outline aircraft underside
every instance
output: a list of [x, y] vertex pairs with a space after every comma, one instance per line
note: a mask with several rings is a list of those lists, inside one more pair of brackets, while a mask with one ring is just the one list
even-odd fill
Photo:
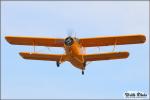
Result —
[[[126, 51], [114, 52], [116, 50], [114, 49], [113, 50], [112, 52], [104, 52], [91, 54], [87, 54], [85, 51], [85, 47], [90, 47], [109, 46], [114, 46], [114, 48], [115, 48], [116, 45], [135, 44], [137, 44], [144, 43], [146, 39], [145, 35], [141, 34], [134, 34], [132, 35], [111, 36], [105, 36], [90, 38], [78, 38], [69, 36], [65, 38], [57, 38], [41, 37], [37, 37], [19, 36], [6, 36], [5, 39], [11, 44], [20, 45], [24, 45], [33, 46], [34, 48], [34, 52], [20, 52], [19, 54], [25, 59], [35, 60], [52, 61], [56, 61], [56, 64], [58, 68], [63, 61], [69, 61], [72, 65], [81, 70], [82, 70], [82, 74], [84, 74], [84, 71], [87, 64], [85, 63], [88, 62], [104, 60], [108, 60], [123, 59], [128, 58], [129, 54], [130, 53]], [[51, 53], [46, 54], [37, 52], [35, 52], [35, 46], [55, 47], [61, 47], [65, 49], [65, 54], [49, 54]]]

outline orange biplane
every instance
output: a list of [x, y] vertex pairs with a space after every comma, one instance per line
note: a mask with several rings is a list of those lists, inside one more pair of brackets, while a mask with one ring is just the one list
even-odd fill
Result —
[[55, 61], [56, 61], [56, 64], [58, 68], [59, 66], [62, 62], [67, 61], [71, 62], [71, 64], [78, 68], [82, 70], [82, 74], [84, 74], [84, 72], [86, 65], [87, 62], [103, 60], [110, 60], [127, 58], [129, 55], [129, 53], [127, 52], [116, 52], [100, 53], [90, 54], [86, 54], [85, 51], [84, 47], [106, 46], [108, 46], [114, 45], [114, 48], [116, 45], [135, 44], [144, 43], [146, 39], [146, 38], [144, 35], [140, 34], [135, 34], [133, 35], [112, 36], [107, 36], [91, 38], [78, 38], [69, 36], [66, 38], [57, 38], [39, 37], [35, 37], [17, 36], [7, 36], [5, 37], [7, 41], [11, 44], [20, 45], [25, 45], [34, 46], [35, 49], [35, 46], [57, 47], [63, 47], [65, 51], [65, 54], [44, 54], [36, 52], [20, 52], [19, 54], [25, 59], [36, 60]]

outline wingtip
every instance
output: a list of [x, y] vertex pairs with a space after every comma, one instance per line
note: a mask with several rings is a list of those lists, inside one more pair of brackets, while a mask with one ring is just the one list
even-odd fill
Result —
[[5, 40], [9, 43], [11, 44], [11, 37], [13, 36], [5, 36]]
[[143, 38], [143, 43], [147, 42], [146, 41], [146, 36], [144, 34], [143, 36], [144, 40]]
[[126, 58], [128, 58], [130, 54], [129, 52], [126, 52]]
[[139, 38], [140, 36], [141, 42], [141, 43], [145, 43], [146, 41], [146, 36], [143, 34], [138, 34]]
[[19, 55], [24, 58], [24, 54], [26, 53], [22, 52], [19, 52]]
[[7, 39], [13, 36], [5, 36], [5, 39]]
[[24, 57], [29, 53], [27, 52], [19, 52], [19, 54], [22, 58], [26, 58]]
[[130, 54], [129, 53], [128, 51], [122, 51], [118, 52], [120, 55], [121, 57], [121, 54], [123, 58], [128, 58]]
[[5, 36], [5, 40], [8, 40], [9, 36]]

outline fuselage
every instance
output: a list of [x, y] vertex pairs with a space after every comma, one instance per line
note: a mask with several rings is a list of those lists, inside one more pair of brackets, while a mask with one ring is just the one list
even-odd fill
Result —
[[84, 70], [85, 68], [85, 62], [83, 56], [83, 50], [80, 44], [79, 43], [78, 39], [70, 37], [67, 37], [65, 40], [64, 46], [66, 55], [67, 55], [67, 61], [68, 61], [73, 65], [78, 68]]

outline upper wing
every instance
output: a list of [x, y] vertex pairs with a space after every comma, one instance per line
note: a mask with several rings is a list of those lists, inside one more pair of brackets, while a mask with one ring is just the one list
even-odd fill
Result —
[[23, 52], [18, 53], [25, 59], [35, 60], [39, 60], [52, 61], [60, 61], [65, 60], [66, 55], [62, 54], [45, 54], [37, 53]]
[[126, 58], [130, 55], [129, 54], [128, 52], [108, 52], [110, 53], [106, 53], [94, 54], [88, 54], [84, 55], [85, 62], [86, 61], [92, 61], [103, 60], [107, 60], [120, 59]]
[[63, 47], [64, 45], [64, 39], [60, 38], [54, 38], [40, 37], [31, 37], [17, 36], [6, 36], [5, 39], [11, 44], [21, 45], [25, 45], [34, 46], [32, 45], [37, 46], [46, 46], [59, 47]]
[[132, 35], [128, 35], [116, 36], [108, 36], [102, 37], [88, 38], [82, 38], [79, 40], [80, 44], [84, 47], [88, 47], [101, 46], [117, 45], [132, 44], [144, 43], [146, 39], [146, 37], [144, 35], [140, 34], [136, 34]]

